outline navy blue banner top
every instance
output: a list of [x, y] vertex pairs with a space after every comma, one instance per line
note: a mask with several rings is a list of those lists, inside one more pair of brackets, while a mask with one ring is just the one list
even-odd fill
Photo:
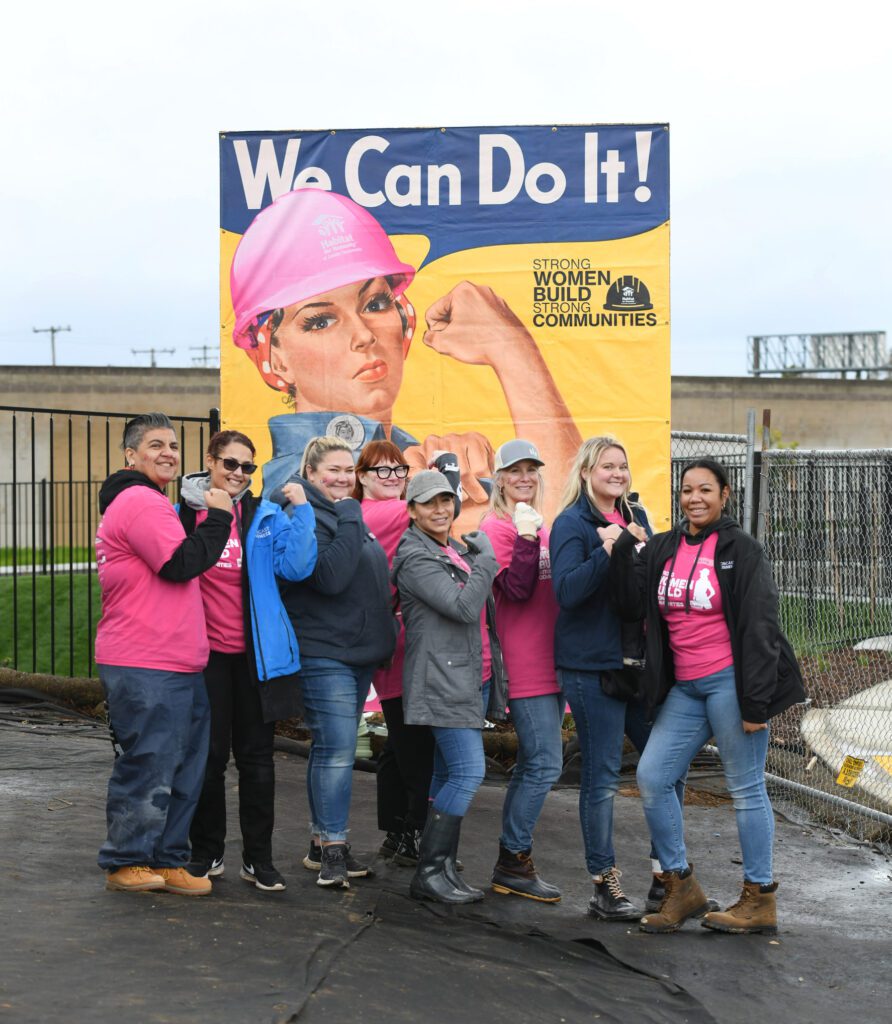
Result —
[[[371, 210], [389, 234], [424, 234], [432, 243], [426, 262], [455, 251], [495, 244], [586, 241], [624, 238], [647, 231], [669, 220], [669, 125], [646, 125], [534, 126], [479, 128], [350, 130], [295, 132], [227, 132], [220, 135], [221, 185], [221, 228], [242, 235], [258, 211], [291, 189], [315, 186], [343, 194]], [[549, 207], [560, 206], [560, 215], [549, 216]]]

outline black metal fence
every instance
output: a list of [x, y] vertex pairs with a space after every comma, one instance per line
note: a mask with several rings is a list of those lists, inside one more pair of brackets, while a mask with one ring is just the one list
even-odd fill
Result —
[[[100, 607], [92, 543], [98, 521], [98, 490], [106, 476], [124, 464], [119, 444], [125, 422], [134, 414], [0, 406], [0, 665], [24, 671], [86, 676], [94, 674], [93, 643]], [[219, 426], [219, 411], [214, 409], [205, 417], [170, 417], [180, 438], [183, 473], [201, 469], [208, 439]]]

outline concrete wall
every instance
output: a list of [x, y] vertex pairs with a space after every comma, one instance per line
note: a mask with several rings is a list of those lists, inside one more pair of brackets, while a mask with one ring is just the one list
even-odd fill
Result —
[[[747, 408], [756, 408], [760, 424], [762, 408], [772, 409], [772, 427], [780, 432], [782, 443], [798, 442], [800, 447], [892, 447], [892, 381], [854, 381], [784, 378], [674, 377], [672, 383], [672, 428], [678, 430], [730, 433], [745, 433]], [[198, 368], [36, 367], [14, 366], [0, 369], [0, 405], [119, 412], [134, 412], [159, 409], [173, 416], [206, 416], [210, 407], [219, 406], [219, 370]], [[0, 415], [0, 451], [9, 451], [9, 414]], [[0, 478], [8, 479], [8, 465], [0, 466]], [[30, 454], [27, 465], [20, 462], [21, 471], [29, 470]], [[26, 457], [19, 443], [19, 459]]]
[[869, 448], [892, 447], [892, 381], [839, 380], [772, 378], [674, 377], [672, 383], [672, 430], [730, 433], [746, 433], [747, 408], [757, 410], [757, 431], [761, 425], [762, 409], [770, 409], [772, 431], [778, 431], [780, 442], [786, 446], [797, 441], [800, 448]]

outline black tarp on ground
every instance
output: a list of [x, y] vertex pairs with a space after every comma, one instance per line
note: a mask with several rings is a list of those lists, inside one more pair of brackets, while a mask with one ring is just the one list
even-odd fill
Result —
[[[227, 872], [210, 898], [106, 893], [94, 856], [104, 831], [104, 793], [112, 752], [101, 728], [68, 725], [60, 736], [24, 731], [7, 723], [0, 731], [0, 1019], [31, 1021], [359, 1021], [502, 1022], [535, 1021], [751, 1022], [860, 1020], [866, 1024], [889, 1019], [892, 866], [879, 855], [779, 821], [777, 855], [783, 933], [777, 938], [717, 936], [690, 922], [677, 936], [645, 936], [629, 925], [601, 925], [584, 915], [590, 887], [583, 864], [574, 790], [552, 793], [537, 833], [536, 859], [544, 876], [562, 887], [565, 899], [554, 907], [488, 893], [484, 903], [458, 910], [414, 903], [407, 896], [409, 872], [377, 862], [378, 875], [338, 894], [320, 889], [300, 863], [307, 842], [303, 760], [279, 755], [275, 854], [290, 887], [283, 894], [263, 894], [238, 879], [238, 843], [227, 852]], [[722, 902], [736, 895], [740, 872], [732, 810], [688, 807], [689, 843], [704, 885]], [[470, 883], [485, 884], [497, 847], [502, 789], [489, 785], [480, 791], [465, 826], [461, 853]], [[642, 897], [648, 883], [647, 841], [638, 799], [617, 799], [617, 846], [629, 894]], [[375, 849], [374, 777], [354, 774], [353, 839], [357, 855]]]

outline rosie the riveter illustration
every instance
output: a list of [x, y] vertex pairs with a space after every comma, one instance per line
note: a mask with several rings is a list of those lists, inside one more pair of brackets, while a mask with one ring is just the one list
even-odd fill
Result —
[[[312, 187], [286, 193], [256, 215], [237, 246], [229, 278], [235, 316], [234, 343], [248, 353], [267, 384], [292, 400], [294, 411], [269, 419], [274, 456], [263, 468], [263, 494], [269, 496], [293, 476], [307, 440], [326, 433], [344, 438], [356, 451], [371, 440], [390, 439], [402, 450], [410, 467], [425, 468], [438, 451], [458, 452], [465, 506], [462, 525], [476, 523], [489, 495], [482, 483], [493, 476], [493, 445], [479, 432], [427, 436], [422, 443], [393, 423], [392, 415], [417, 319], [406, 294], [416, 270], [398, 259], [387, 233], [367, 210], [344, 196]], [[502, 299], [490, 289], [463, 281], [425, 311], [424, 345], [465, 364], [490, 365], [498, 377], [514, 423], [514, 435], [531, 438], [555, 474], [555, 486], [582, 440], [533, 337]]]

